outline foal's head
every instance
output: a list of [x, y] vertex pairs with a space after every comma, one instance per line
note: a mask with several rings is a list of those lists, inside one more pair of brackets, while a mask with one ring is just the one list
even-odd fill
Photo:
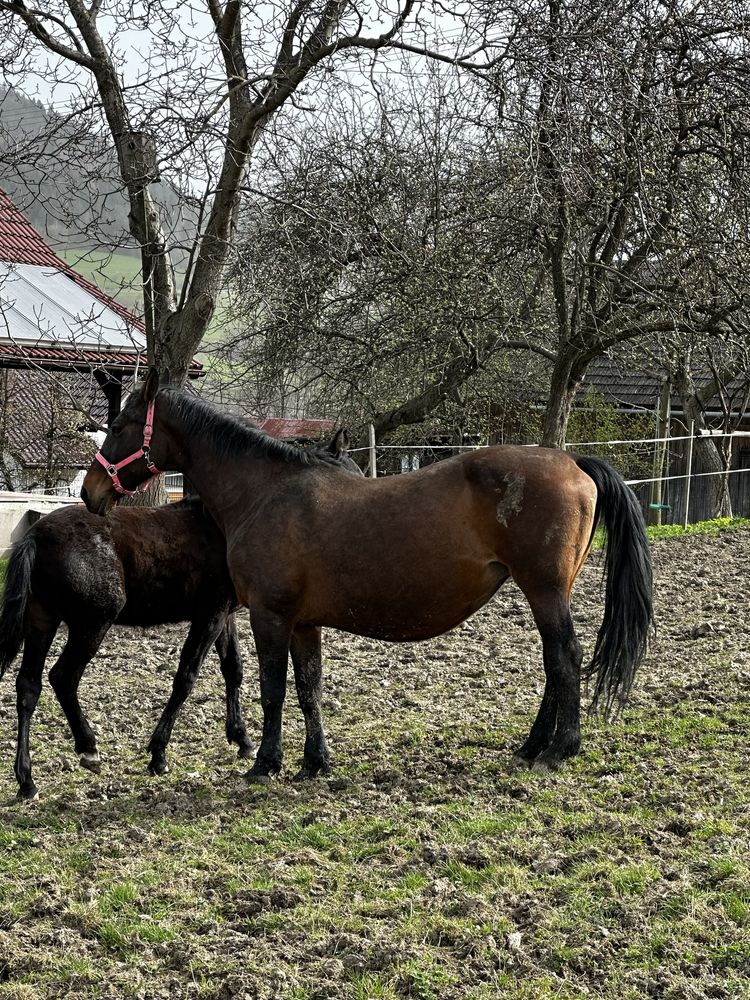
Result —
[[156, 368], [151, 368], [145, 381], [134, 390], [120, 413], [110, 426], [105, 440], [87, 472], [81, 491], [81, 497], [92, 513], [105, 514], [121, 497], [146, 489], [151, 480], [161, 471], [174, 467], [169, 436], [161, 422], [154, 433], [154, 425], [158, 420], [160, 406], [157, 397], [160, 387], [159, 376]]

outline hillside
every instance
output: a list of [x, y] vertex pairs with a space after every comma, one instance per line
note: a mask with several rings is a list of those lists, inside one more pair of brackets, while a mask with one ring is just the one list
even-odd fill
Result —
[[[11, 89], [0, 88], [0, 184], [54, 250], [79, 271], [131, 308], [141, 309], [138, 250], [129, 234], [128, 223], [129, 206], [119, 179], [115, 150], [106, 138]], [[166, 180], [154, 186], [154, 195], [162, 206], [175, 245], [184, 245], [191, 237], [190, 211], [173, 186]]]

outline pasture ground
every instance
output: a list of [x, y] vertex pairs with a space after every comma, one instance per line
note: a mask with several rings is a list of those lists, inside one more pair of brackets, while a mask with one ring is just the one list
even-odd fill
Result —
[[[520, 592], [507, 585], [487, 608], [449, 636], [417, 646], [394, 646], [331, 633], [327, 639], [325, 707], [336, 768], [332, 778], [296, 786], [286, 775], [269, 786], [244, 786], [245, 769], [223, 741], [221, 689], [213, 656], [175, 729], [169, 776], [149, 779], [143, 749], [166, 694], [184, 628], [115, 631], [83, 680], [83, 701], [98, 729], [105, 766], [98, 777], [78, 768], [60, 712], [46, 686], [33, 728], [35, 776], [42, 796], [35, 804], [17, 804], [11, 768], [15, 709], [11, 677], [0, 688], [0, 737], [4, 760], [0, 790], [0, 998], [18, 1000], [102, 997], [318, 1000], [413, 997], [530, 1000], [750, 997], [750, 794], [748, 790], [750, 695], [750, 531], [734, 531], [715, 538], [689, 537], [654, 544], [659, 629], [629, 710], [618, 724], [585, 723], [583, 754], [556, 775], [513, 770], [509, 751], [526, 733], [542, 693], [541, 645]], [[582, 641], [589, 652], [601, 617], [598, 560], [592, 558], [577, 588], [573, 606]], [[290, 689], [285, 727], [289, 773], [299, 761], [302, 727]], [[247, 708], [256, 733], [259, 716], [249, 627], [241, 624], [248, 656]]]

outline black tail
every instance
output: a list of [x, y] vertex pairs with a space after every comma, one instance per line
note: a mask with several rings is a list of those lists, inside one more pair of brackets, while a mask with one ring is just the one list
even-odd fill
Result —
[[14, 549], [8, 565], [4, 592], [0, 601], [0, 679], [18, 654], [24, 639], [24, 620], [27, 603], [31, 590], [31, 578], [36, 552], [36, 543], [33, 535], [26, 535]]
[[641, 510], [634, 494], [615, 470], [602, 460], [577, 456], [576, 463], [596, 484], [598, 495], [594, 524], [602, 520], [606, 530], [605, 579], [605, 611], [591, 663], [585, 670], [585, 676], [596, 678], [591, 709], [603, 708], [606, 715], [622, 708], [632, 685], [636, 670], [646, 651], [649, 633], [653, 619], [651, 554]]

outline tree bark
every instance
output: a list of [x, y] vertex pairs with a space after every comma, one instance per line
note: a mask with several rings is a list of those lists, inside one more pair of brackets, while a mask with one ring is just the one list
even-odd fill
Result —
[[587, 365], [589, 360], [578, 354], [563, 349], [558, 353], [551, 376], [548, 401], [543, 416], [541, 446], [560, 449], [564, 448], [569, 417]]

